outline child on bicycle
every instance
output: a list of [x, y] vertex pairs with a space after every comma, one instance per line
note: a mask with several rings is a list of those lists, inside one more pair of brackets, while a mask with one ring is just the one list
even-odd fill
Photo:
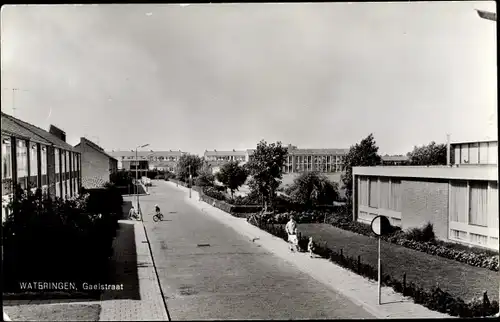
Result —
[[157, 215], [160, 215], [160, 208], [158, 204], [156, 204], [155, 207], [155, 211]]

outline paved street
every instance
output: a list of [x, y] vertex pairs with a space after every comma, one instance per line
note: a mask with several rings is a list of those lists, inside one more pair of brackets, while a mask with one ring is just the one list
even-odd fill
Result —
[[[214, 319], [294, 319], [373, 318], [370, 314], [343, 296], [335, 292], [281, 259], [276, 257], [224, 225], [185, 202], [183, 192], [169, 186], [164, 181], [154, 181], [154, 187], [150, 188], [151, 195], [141, 197], [141, 207], [143, 211], [145, 224], [159, 276], [161, 286], [165, 295], [171, 320]], [[153, 223], [151, 214], [156, 203], [160, 205], [167, 221]]]

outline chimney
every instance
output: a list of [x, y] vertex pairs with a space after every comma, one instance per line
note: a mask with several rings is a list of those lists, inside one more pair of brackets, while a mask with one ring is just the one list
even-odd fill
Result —
[[49, 132], [51, 134], [55, 136], [61, 140], [65, 142], [66, 142], [66, 133], [62, 130], [53, 125], [50, 125]]
[[447, 134], [447, 144], [446, 142], [447, 148], [447, 166], [450, 166], [451, 164], [451, 159], [450, 142], [450, 134]]

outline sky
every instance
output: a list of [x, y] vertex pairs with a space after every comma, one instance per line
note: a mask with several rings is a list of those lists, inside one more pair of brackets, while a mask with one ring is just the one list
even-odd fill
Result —
[[[405, 154], [415, 146], [435, 141], [444, 143], [449, 132], [453, 142], [497, 139], [497, 103], [496, 22], [479, 18], [474, 8], [496, 12], [495, 2], [353, 3], [217, 4], [201, 4], [185, 6], [160, 4], [131, 4], [3, 6], [1, 13], [1, 107], [4, 112], [46, 129], [53, 124], [67, 132], [67, 142], [75, 146], [84, 135], [107, 150], [130, 150], [143, 143], [153, 150], [180, 150], [201, 155], [206, 150], [225, 150], [254, 148], [260, 140], [296, 145], [300, 148], [348, 148], [373, 133], [382, 154]], [[14, 97], [11, 88], [19, 88]]]

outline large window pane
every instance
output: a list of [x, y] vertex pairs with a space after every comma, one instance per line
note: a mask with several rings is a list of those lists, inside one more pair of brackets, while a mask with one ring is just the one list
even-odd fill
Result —
[[450, 188], [450, 221], [462, 223], [468, 223], [467, 195], [467, 182], [463, 181], [452, 181]]
[[479, 148], [479, 163], [482, 164], [487, 164], [488, 162], [488, 143], [486, 142], [482, 142], [484, 143], [480, 143]]
[[11, 146], [11, 142], [10, 138], [6, 136], [2, 136], [2, 195], [9, 195], [12, 191], [12, 161]]
[[402, 185], [400, 180], [395, 179], [391, 179], [391, 181], [390, 186], [391, 184], [390, 191], [391, 196], [390, 199], [390, 209], [396, 211], [401, 211], [402, 203]]
[[369, 206], [372, 207], [377, 208], [378, 206], [378, 185], [377, 178], [375, 177], [370, 177], [369, 180]]
[[489, 143], [488, 154], [488, 163], [491, 164], [497, 164], [498, 154], [498, 143], [496, 142], [491, 142]]
[[390, 179], [381, 177], [380, 180], [380, 193], [379, 191], [380, 197], [380, 203], [379, 208], [385, 209], [389, 209], [390, 203], [390, 197], [389, 184], [389, 180]]
[[30, 186], [33, 188], [37, 187], [38, 167], [38, 155], [37, 151], [38, 151], [36, 143], [30, 143], [30, 150], [29, 148], [30, 154], [30, 180], [29, 178]]
[[360, 179], [359, 192], [358, 190], [359, 195], [360, 205], [365, 206], [369, 206], [369, 200], [368, 183], [368, 179], [365, 177], [361, 177]]
[[25, 140], [18, 140], [17, 143], [17, 175], [18, 183], [21, 187], [22, 189], [26, 189], [27, 187], [28, 172], [27, 151], [27, 145]]
[[44, 186], [48, 184], [47, 177], [47, 147], [42, 145], [41, 148], [41, 158], [42, 176], [42, 186]]
[[461, 164], [461, 147], [458, 145], [454, 147], [454, 156], [455, 164]]
[[498, 188], [498, 183], [496, 182], [490, 182], [490, 192], [488, 200], [488, 227], [490, 228], [494, 228], [498, 229], [499, 225], [499, 211]]
[[467, 144], [462, 144], [461, 147], [461, 163], [465, 163], [465, 164], [469, 163], [469, 145]]
[[469, 215], [469, 224], [481, 226], [487, 227], [488, 223], [487, 209], [488, 201], [488, 182], [470, 182]]
[[476, 143], [470, 145], [469, 154], [469, 163], [472, 164], [478, 164], [479, 162], [479, 145]]

